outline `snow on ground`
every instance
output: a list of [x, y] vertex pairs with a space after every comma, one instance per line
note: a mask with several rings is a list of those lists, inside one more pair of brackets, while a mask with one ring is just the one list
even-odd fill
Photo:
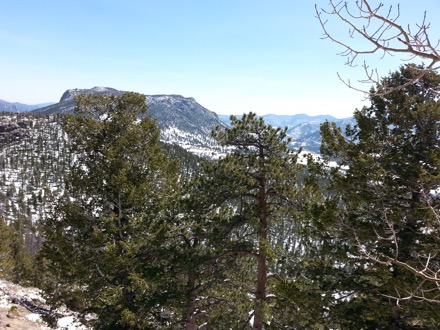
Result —
[[[41, 290], [34, 288], [27, 288], [17, 285], [5, 280], [0, 279], [0, 329], [39, 330], [47, 330], [52, 329], [42, 320], [41, 316], [50, 309], [50, 306], [46, 305], [45, 301], [41, 295]], [[63, 309], [55, 312], [64, 316], [59, 318], [55, 329], [64, 330], [85, 330], [89, 329], [79, 322], [77, 313]]]

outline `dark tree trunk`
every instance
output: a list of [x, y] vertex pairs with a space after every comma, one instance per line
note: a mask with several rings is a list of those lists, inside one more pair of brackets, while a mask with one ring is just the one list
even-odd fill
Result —
[[263, 329], [263, 325], [265, 316], [265, 312], [267, 277], [267, 257], [266, 253], [267, 245], [267, 220], [268, 216], [265, 179], [261, 177], [260, 182], [259, 200], [258, 200], [260, 212], [260, 218], [258, 231], [259, 251], [257, 261], [257, 278], [255, 298], [256, 300], [254, 315], [253, 329], [259, 330]]

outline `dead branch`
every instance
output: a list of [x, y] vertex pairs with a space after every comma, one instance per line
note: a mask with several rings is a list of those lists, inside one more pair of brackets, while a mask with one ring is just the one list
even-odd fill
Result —
[[[423, 301], [436, 304], [440, 304], [440, 270], [436, 253], [425, 255], [420, 255], [414, 256], [418, 261], [419, 265], [399, 260], [397, 252], [391, 256], [381, 253], [370, 251], [366, 249], [363, 243], [354, 231], [354, 236], [357, 242], [360, 254], [374, 263], [389, 266], [399, 267], [408, 271], [421, 280], [415, 288], [411, 290], [400, 288], [396, 288], [396, 295], [386, 295], [386, 297], [395, 300], [398, 305], [402, 302], [410, 300]], [[390, 230], [389, 237], [382, 237], [376, 233], [378, 241], [390, 241], [398, 251], [399, 247], [397, 240], [397, 231], [390, 225]]]
[[[408, 25], [405, 29], [398, 21], [400, 14], [400, 5], [395, 8], [391, 5], [386, 11], [382, 2], [374, 8], [370, 4], [370, 0], [338, 1], [330, 0], [329, 9], [320, 9], [315, 5], [316, 16], [323, 30], [323, 39], [328, 39], [339, 45], [345, 50], [338, 54], [346, 58], [346, 65], [354, 67], [359, 56], [379, 54], [381, 58], [387, 56], [401, 55], [404, 62], [420, 60], [429, 62], [423, 69], [407, 64], [420, 72], [401, 86], [386, 88], [379, 93], [374, 93], [375, 96], [380, 96], [403, 88], [414, 83], [430, 72], [440, 69], [440, 39], [433, 45], [428, 32], [430, 25], [426, 20], [426, 11], [420, 24], [416, 24], [414, 30]], [[349, 41], [345, 41], [331, 32], [328, 27], [329, 18], [335, 18], [348, 26], [348, 38], [353, 39], [359, 38], [367, 41], [368, 46], [364, 49], [358, 49], [351, 45]], [[365, 61], [362, 65], [367, 79], [358, 80], [359, 83], [380, 84], [380, 76], [376, 69], [371, 69]], [[367, 97], [371, 96], [371, 92], [354, 86], [350, 80], [343, 79], [338, 73], [339, 78], [347, 87], [365, 93]]]
[[[417, 286], [413, 288], [405, 287], [395, 288], [396, 294], [380, 294], [383, 296], [396, 302], [397, 306], [406, 301], [410, 300], [434, 304], [440, 304], [440, 267], [437, 252], [435, 251], [426, 255], [418, 253], [412, 256], [413, 260], [411, 262], [403, 261], [399, 258], [399, 247], [398, 234], [399, 232], [391, 221], [389, 221], [385, 213], [382, 219], [387, 229], [383, 232], [387, 235], [380, 235], [375, 229], [376, 241], [379, 245], [381, 243], [390, 244], [394, 247], [390, 249], [390, 255], [376, 251], [374, 248], [370, 250], [366, 247], [365, 242], [359, 237], [356, 229], [350, 225], [342, 223], [345, 228], [351, 232], [356, 243], [360, 255], [375, 264], [379, 264], [388, 267], [396, 267], [407, 270], [420, 280]], [[439, 229], [434, 226], [433, 230]]]

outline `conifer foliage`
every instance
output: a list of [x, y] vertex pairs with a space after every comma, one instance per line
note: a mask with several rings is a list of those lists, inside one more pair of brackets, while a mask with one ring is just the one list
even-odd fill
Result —
[[[338, 329], [436, 329], [440, 303], [439, 279], [440, 181], [440, 109], [438, 96], [440, 77], [432, 71], [415, 81], [413, 66], [407, 66], [383, 79], [371, 93], [371, 105], [355, 112], [356, 125], [347, 127], [344, 133], [333, 123], [322, 124], [322, 161], [292, 150], [285, 129], [273, 128], [251, 112], [240, 119], [231, 116], [231, 127], [218, 127], [211, 136], [229, 152], [220, 158], [202, 161], [173, 146], [162, 147], [156, 123], [146, 115], [145, 96], [127, 92], [121, 96], [77, 95], [75, 113], [62, 119], [72, 161], [68, 168], [66, 190], [54, 211], [43, 223], [45, 241], [38, 257], [39, 284], [46, 292], [51, 303], [64, 303], [88, 316], [87, 323], [98, 329]], [[12, 260], [2, 256], [14, 255], [14, 237], [10, 238], [7, 226], [1, 222], [0, 271]], [[173, 157], [181, 159], [180, 169]]]
[[[228, 289], [243, 293], [241, 301], [230, 314], [240, 312], [236, 320], [242, 320], [242, 324], [237, 323], [233, 328], [246, 328], [246, 321], [255, 329], [267, 328], [276, 319], [275, 312], [276, 299], [273, 289], [281, 279], [279, 273], [281, 260], [295, 248], [287, 245], [287, 238], [296, 235], [294, 223], [300, 219], [305, 206], [302, 202], [305, 192], [301, 190], [302, 184], [300, 178], [305, 169], [298, 161], [298, 153], [288, 147], [289, 139], [285, 136], [286, 129], [275, 128], [265, 124], [263, 119], [251, 113], [243, 115], [240, 120], [232, 115], [230, 128], [218, 128], [212, 135], [221, 145], [233, 148], [230, 153], [207, 168], [205, 179], [211, 201], [222, 208], [225, 213], [229, 215], [218, 228], [218, 235], [223, 236], [226, 254], [235, 256], [239, 260], [238, 278], [232, 279], [238, 286]], [[281, 224], [293, 230], [286, 234], [280, 230]]]
[[11, 278], [13, 269], [15, 268], [15, 262], [13, 256], [13, 235], [11, 230], [4, 220], [0, 216], [0, 278]]
[[[410, 329], [437, 329], [440, 298], [439, 256], [440, 204], [438, 196], [440, 187], [440, 105], [438, 98], [440, 76], [434, 72], [429, 72], [421, 79], [389, 93], [381, 92], [411, 81], [419, 71], [407, 66], [385, 78], [372, 92], [371, 105], [355, 112], [356, 126], [347, 128], [346, 137], [333, 125], [327, 123], [322, 126], [323, 141], [321, 151], [329, 160], [336, 160], [338, 164], [330, 173], [328, 180], [328, 204], [320, 219], [326, 223], [328, 244], [333, 247], [333, 274], [338, 273], [339, 296], [347, 299], [340, 299], [333, 311], [341, 317], [340, 322], [351, 328]], [[352, 317], [355, 310], [363, 310], [365, 317]]]
[[[76, 107], [74, 115], [67, 115], [63, 127], [69, 137], [70, 147], [76, 158], [72, 165], [68, 179], [69, 197], [59, 203], [58, 208], [45, 224], [45, 241], [40, 256], [40, 265], [45, 276], [42, 282], [52, 302], [65, 302], [71, 307], [96, 316], [94, 327], [101, 329], [138, 329], [157, 328], [161, 322], [161, 311], [158, 307], [166, 297], [158, 293], [169, 291], [167, 280], [162, 276], [166, 271], [160, 249], [167, 227], [168, 207], [176, 187], [177, 167], [162, 152], [159, 141], [159, 130], [153, 120], [145, 115], [145, 96], [134, 93], [126, 93], [121, 96], [81, 95], [76, 98]], [[160, 285], [156, 278], [161, 278]]]

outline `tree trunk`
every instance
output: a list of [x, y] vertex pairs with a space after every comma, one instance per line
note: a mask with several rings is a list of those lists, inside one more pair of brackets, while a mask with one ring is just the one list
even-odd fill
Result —
[[266, 253], [267, 245], [267, 219], [268, 215], [265, 186], [265, 180], [261, 178], [260, 183], [259, 201], [260, 211], [260, 219], [258, 231], [259, 251], [257, 261], [257, 278], [255, 298], [255, 305], [253, 329], [258, 330], [262, 330], [265, 317], [266, 291], [267, 273], [267, 257]]
[[196, 321], [195, 312], [196, 307], [195, 300], [196, 296], [195, 291], [195, 273], [191, 271], [188, 275], [187, 285], [188, 291], [187, 298], [187, 302], [186, 317], [185, 315], [186, 322], [185, 329], [188, 330], [195, 330], [196, 326], [195, 319]]
[[[256, 292], [255, 297], [256, 301], [254, 315], [253, 329], [259, 330], [263, 329], [263, 325], [265, 313], [266, 291], [267, 268], [266, 255], [264, 251], [260, 250], [257, 262], [257, 277]], [[260, 248], [265, 249], [262, 243], [260, 239]]]

